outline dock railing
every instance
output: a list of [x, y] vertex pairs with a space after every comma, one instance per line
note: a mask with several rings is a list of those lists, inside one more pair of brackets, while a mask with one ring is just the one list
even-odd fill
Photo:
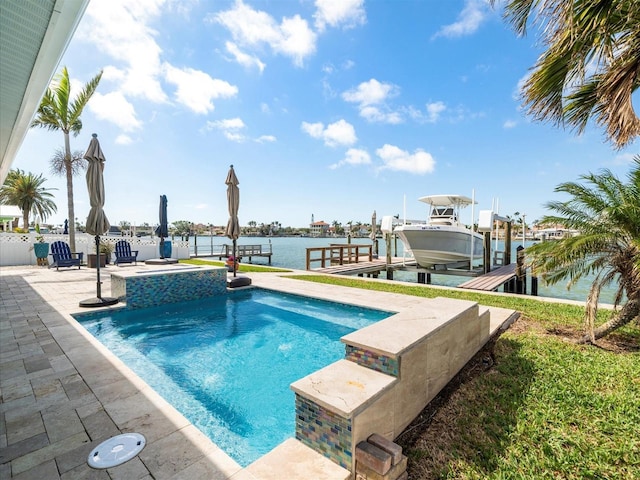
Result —
[[[271, 256], [273, 255], [271, 243], [263, 245], [258, 244], [246, 245], [236, 245], [236, 254], [239, 259], [248, 258], [250, 263], [252, 261], [252, 257], [267, 257], [270, 265], [271, 263]], [[226, 258], [233, 254], [233, 244], [223, 244], [218, 246], [219, 250], [216, 252], [211, 251], [211, 254], [206, 256], [218, 257], [219, 260]]]
[[364, 261], [373, 261], [373, 246], [364, 244], [332, 244], [327, 247], [311, 247], [306, 249], [306, 270], [312, 270], [312, 265], [320, 262], [320, 266], [314, 266], [314, 268], [326, 268], [327, 266], [342, 265]]

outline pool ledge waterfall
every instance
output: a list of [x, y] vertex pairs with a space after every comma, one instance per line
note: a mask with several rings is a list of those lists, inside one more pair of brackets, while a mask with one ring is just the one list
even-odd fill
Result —
[[[295, 392], [296, 414], [296, 438], [300, 441], [351, 472], [355, 471], [354, 449], [358, 443], [376, 432], [389, 440], [394, 440], [489, 339], [495, 328], [513, 320], [513, 311], [483, 307], [474, 302], [441, 298], [419, 301], [420, 306], [408, 308], [393, 316], [345, 336], [341, 340], [345, 345], [346, 357], [291, 384], [291, 389]], [[492, 323], [490, 309], [497, 316]]]

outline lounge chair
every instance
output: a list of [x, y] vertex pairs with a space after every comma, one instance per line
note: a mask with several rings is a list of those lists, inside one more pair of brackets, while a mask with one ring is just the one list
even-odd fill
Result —
[[138, 250], [133, 250], [132, 252], [129, 242], [124, 240], [120, 240], [115, 244], [115, 248], [114, 252], [116, 257], [114, 264], [118, 265], [122, 263], [133, 263], [137, 266], [137, 260]]
[[56, 241], [51, 244], [51, 255], [53, 258], [53, 263], [48, 267], [51, 268], [55, 266], [57, 271], [61, 267], [72, 267], [77, 265], [79, 270], [83, 259], [83, 252], [77, 253], [71, 252], [68, 243], [61, 241]]

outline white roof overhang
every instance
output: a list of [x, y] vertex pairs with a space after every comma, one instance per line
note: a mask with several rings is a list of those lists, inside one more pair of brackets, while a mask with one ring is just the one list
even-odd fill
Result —
[[3, 183], [40, 103], [42, 97], [51, 80], [79, 22], [90, 0], [2, 0], [0, 7], [0, 185]]

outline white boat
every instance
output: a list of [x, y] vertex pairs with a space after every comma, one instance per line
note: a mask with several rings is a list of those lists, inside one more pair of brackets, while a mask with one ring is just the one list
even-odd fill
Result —
[[449, 268], [473, 268], [474, 262], [483, 260], [484, 244], [482, 235], [473, 231], [460, 222], [460, 210], [475, 203], [471, 198], [461, 195], [432, 195], [419, 198], [420, 201], [429, 204], [429, 217], [427, 223], [414, 223], [399, 225], [393, 230], [403, 242], [405, 249], [410, 251], [419, 266], [430, 269]]

